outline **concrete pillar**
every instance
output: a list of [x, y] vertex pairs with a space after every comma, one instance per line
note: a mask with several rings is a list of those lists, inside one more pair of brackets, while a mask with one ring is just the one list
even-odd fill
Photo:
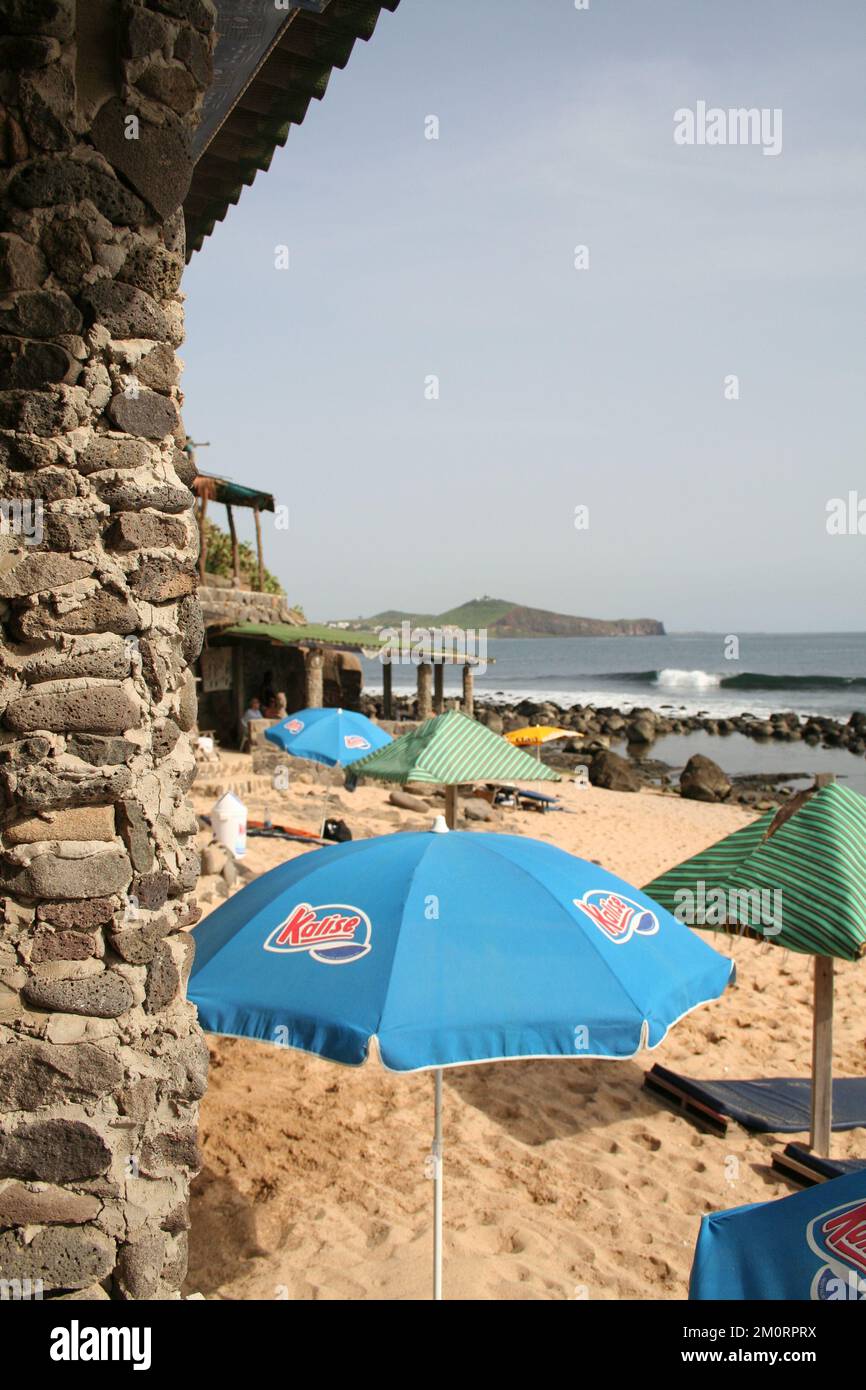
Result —
[[422, 720], [429, 718], [432, 712], [432, 668], [429, 663], [423, 662], [417, 666], [417, 719]]
[[433, 692], [433, 710], [437, 715], [442, 713], [444, 708], [444, 663], [438, 662], [433, 665], [433, 679], [434, 683]]
[[463, 698], [463, 712], [471, 717], [474, 717], [474, 678], [472, 666], [468, 663], [463, 665], [462, 674]]
[[305, 708], [313, 709], [322, 708], [324, 703], [324, 653], [319, 649], [311, 649], [307, 653], [305, 665]]
[[41, 1280], [45, 1298], [73, 1289], [90, 1298], [170, 1299], [185, 1278], [188, 1181], [198, 1169], [197, 1103], [206, 1086], [207, 1048], [185, 994], [193, 941], [182, 929], [196, 920], [196, 820], [185, 796], [196, 772], [187, 734], [197, 720], [193, 664], [204, 636], [195, 564], [199, 543], [189, 488], [195, 469], [183, 450], [177, 349], [182, 341], [183, 201], [192, 171], [189, 143], [212, 62], [214, 9], [209, 0], [132, 0], [93, 8], [90, 0], [32, 0], [3, 8], [5, 180], [0, 195], [0, 553], [0, 794], [4, 810], [0, 847], [0, 1276]]
[[383, 680], [383, 718], [390, 720], [393, 719], [393, 700], [392, 677], [392, 666], [390, 660], [382, 662]]

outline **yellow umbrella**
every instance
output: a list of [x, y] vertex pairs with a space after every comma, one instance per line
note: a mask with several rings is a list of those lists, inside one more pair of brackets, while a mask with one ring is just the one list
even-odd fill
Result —
[[530, 726], [516, 729], [503, 736], [516, 747], [527, 747], [534, 746], [536, 750], [536, 756], [540, 761], [540, 748], [542, 744], [565, 737], [572, 737], [572, 732], [553, 726]]

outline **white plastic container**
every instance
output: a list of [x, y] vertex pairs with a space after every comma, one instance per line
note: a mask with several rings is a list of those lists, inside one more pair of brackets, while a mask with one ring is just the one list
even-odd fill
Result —
[[247, 826], [247, 807], [232, 791], [227, 791], [215, 804], [211, 812], [211, 823], [215, 839], [227, 849], [238, 859], [244, 857], [246, 850]]

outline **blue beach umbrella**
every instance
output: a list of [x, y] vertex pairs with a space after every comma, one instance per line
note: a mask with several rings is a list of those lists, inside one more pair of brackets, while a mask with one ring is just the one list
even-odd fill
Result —
[[392, 737], [361, 713], [337, 708], [302, 709], [265, 731], [265, 738], [291, 755], [332, 766], [337, 765], [346, 766], [392, 742]]
[[432, 831], [380, 836], [308, 853], [258, 878], [211, 914], [195, 931], [197, 951], [189, 988], [205, 1030], [281, 1043], [353, 1067], [365, 1062], [374, 1038], [384, 1067], [401, 1073], [430, 1069], [435, 1072], [434, 1189], [434, 1297], [441, 1297], [441, 1103], [443, 1067], [516, 1058], [628, 1058], [659, 1044], [676, 1020], [724, 992], [734, 966], [640, 892], [607, 871], [545, 843], [521, 836], [447, 831], [440, 816]]
[[715, 1213], [703, 1217], [692, 1268], [689, 1296], [692, 1300], [866, 1301], [866, 1173], [860, 1172], [834, 1179], [781, 1199]]

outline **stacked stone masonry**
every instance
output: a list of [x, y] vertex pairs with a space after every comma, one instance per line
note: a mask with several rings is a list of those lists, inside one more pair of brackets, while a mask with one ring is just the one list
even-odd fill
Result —
[[195, 919], [196, 821], [186, 799], [196, 768], [187, 737], [197, 715], [192, 673], [204, 633], [196, 588], [197, 539], [182, 425], [177, 350], [182, 340], [183, 199], [191, 177], [190, 139], [211, 70], [215, 15], [208, 0], [10, 0], [0, 2], [0, 818], [0, 1281], [28, 1281], [47, 1298], [175, 1298], [185, 1276], [188, 1185], [197, 1168], [197, 1103], [206, 1085], [207, 1049], [185, 995]]
[[208, 584], [198, 589], [205, 626], [215, 628], [243, 623], [255, 623], [297, 625], [303, 621], [302, 615], [289, 607], [284, 596], [211, 583], [212, 576], [208, 575]]

